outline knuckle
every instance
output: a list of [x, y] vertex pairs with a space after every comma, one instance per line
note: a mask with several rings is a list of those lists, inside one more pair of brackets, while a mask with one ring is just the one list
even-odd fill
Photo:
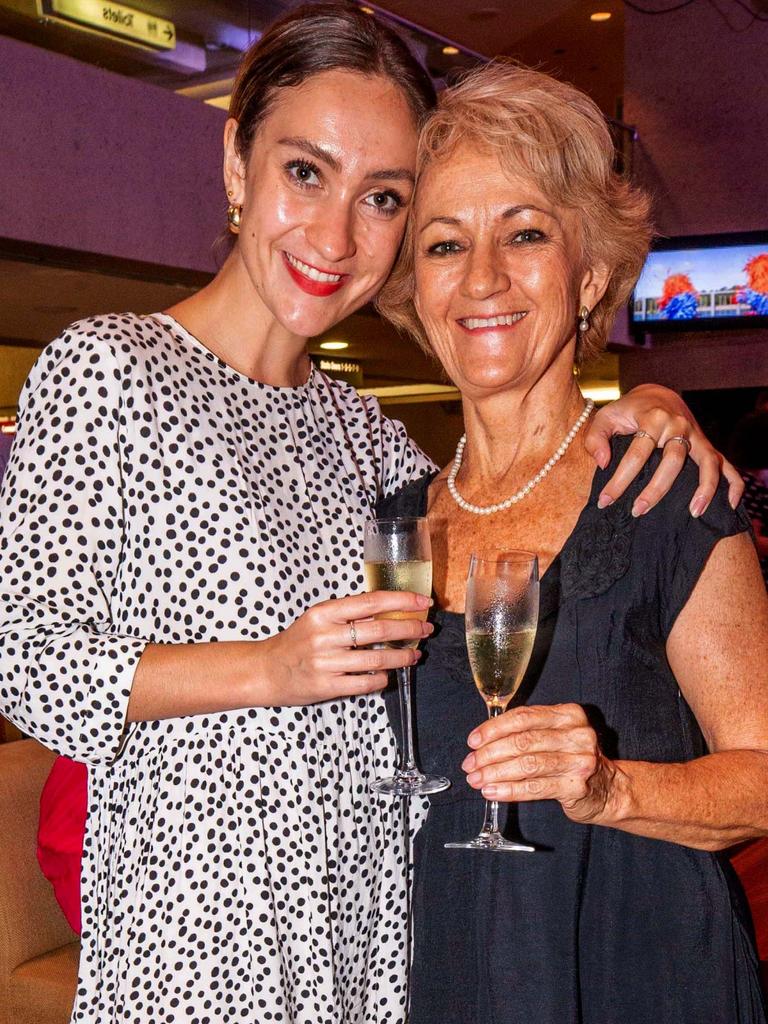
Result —
[[527, 779], [524, 785], [525, 791], [532, 795], [539, 795], [543, 793], [544, 789], [544, 784], [542, 780], [537, 778]]
[[540, 762], [538, 757], [534, 754], [526, 754], [521, 759], [521, 767], [526, 774], [533, 774], [538, 771]]
[[569, 721], [576, 723], [586, 722], [586, 715], [582, 706], [573, 702], [572, 702], [561, 705], [560, 709]]
[[578, 750], [594, 751], [597, 747], [597, 739], [593, 729], [586, 724], [575, 729], [572, 735], [573, 745]]
[[379, 672], [384, 670], [386, 666], [386, 657], [384, 651], [373, 650], [367, 652], [364, 663], [367, 669], [374, 672]]
[[510, 738], [513, 750], [523, 753], [530, 749], [532, 738], [530, 732], [526, 731], [514, 735]]
[[385, 638], [388, 627], [386, 620], [375, 619], [371, 622], [369, 627], [371, 632], [372, 638], [374, 642], [379, 642]]

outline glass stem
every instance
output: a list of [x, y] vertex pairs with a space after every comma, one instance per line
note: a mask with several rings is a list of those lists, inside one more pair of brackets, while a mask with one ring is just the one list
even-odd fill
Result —
[[399, 770], [404, 773], [414, 772], [416, 768], [414, 753], [412, 725], [411, 692], [411, 667], [397, 668], [398, 687], [402, 740], [401, 758]]
[[[499, 834], [498, 814], [499, 808], [498, 801], [492, 801], [486, 800], [484, 820], [481, 831], [481, 835], [491, 834], [495, 835]], [[489, 718], [494, 718], [503, 713], [503, 708], [491, 705], [489, 708]]]

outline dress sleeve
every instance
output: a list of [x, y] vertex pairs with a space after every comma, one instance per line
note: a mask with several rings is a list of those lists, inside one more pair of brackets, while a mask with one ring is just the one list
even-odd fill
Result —
[[689, 514], [686, 503], [695, 490], [697, 473], [692, 463], [688, 463], [675, 489], [680, 499], [674, 515], [669, 517], [670, 526], [663, 552], [661, 623], [664, 637], [668, 637], [680, 612], [690, 597], [714, 547], [721, 539], [752, 530], [750, 521], [742, 503], [735, 511], [729, 504], [727, 483], [722, 477], [717, 491], [705, 513], [696, 519]]
[[94, 765], [110, 763], [120, 752], [134, 671], [147, 641], [121, 633], [111, 611], [124, 535], [120, 432], [122, 373], [108, 343], [78, 333], [75, 327], [53, 343], [35, 365], [21, 397], [18, 428], [0, 499], [0, 711], [21, 729], [55, 751]]
[[382, 414], [378, 401], [374, 396], [366, 396], [365, 401], [371, 422], [377, 426], [379, 435], [380, 498], [387, 497], [411, 482], [435, 470], [435, 466], [432, 461], [409, 436], [403, 424], [399, 421], [390, 419]]

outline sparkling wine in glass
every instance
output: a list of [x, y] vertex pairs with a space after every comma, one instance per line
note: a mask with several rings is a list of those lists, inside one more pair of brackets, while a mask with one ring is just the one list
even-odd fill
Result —
[[[485, 559], [475, 555], [471, 555], [465, 602], [466, 639], [470, 664], [476, 686], [486, 703], [490, 717], [496, 717], [504, 712], [520, 686], [529, 662], [536, 634], [539, 602], [538, 560], [535, 554], [513, 550], [496, 558]], [[498, 828], [498, 802], [486, 800], [484, 821], [478, 837], [464, 842], [445, 843], [446, 848], [475, 849], [508, 852], [534, 852], [534, 847], [506, 839]]]
[[[392, 519], [380, 519], [366, 522], [364, 549], [364, 568], [367, 591], [386, 590], [409, 591], [430, 596], [432, 584], [431, 548], [427, 519], [420, 517], [403, 517]], [[398, 763], [393, 777], [375, 780], [372, 788], [379, 793], [404, 796], [438, 792], [450, 786], [449, 780], [441, 777], [425, 775], [416, 764], [414, 751], [411, 701], [411, 667], [397, 669], [402, 741]], [[382, 613], [378, 618], [426, 620], [427, 609], [422, 611]], [[416, 648], [419, 640], [403, 640], [387, 643], [392, 648]]]

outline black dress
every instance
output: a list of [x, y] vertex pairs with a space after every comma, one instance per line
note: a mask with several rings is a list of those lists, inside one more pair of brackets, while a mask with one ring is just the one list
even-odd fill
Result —
[[[414, 952], [410, 1024], [757, 1024], [765, 1021], [749, 918], [733, 874], [719, 856], [607, 828], [571, 823], [554, 800], [501, 806], [539, 852], [502, 854], [444, 849], [445, 841], [470, 838], [480, 831], [483, 798], [469, 787], [459, 766], [468, 752], [466, 737], [487, 715], [473, 684], [465, 648], [463, 615], [437, 610], [435, 632], [415, 679], [417, 743], [423, 769], [450, 777], [452, 788], [430, 798], [429, 813], [414, 842]], [[730, 510], [723, 486], [704, 516], [695, 521], [686, 510], [697, 479], [690, 463], [669, 495], [647, 516], [633, 520], [630, 506], [651, 473], [649, 466], [625, 497], [601, 512], [595, 501], [626, 445], [618, 442], [610, 469], [596, 473], [590, 499], [562, 551], [542, 578], [539, 632], [521, 698], [535, 704], [576, 701], [586, 707], [608, 756], [659, 762], [683, 762], [706, 753], [703, 737], [666, 661], [665, 641], [717, 540], [750, 528], [744, 512]], [[380, 504], [380, 515], [425, 515], [428, 477]], [[396, 694], [387, 695], [392, 726], [399, 732]]]

